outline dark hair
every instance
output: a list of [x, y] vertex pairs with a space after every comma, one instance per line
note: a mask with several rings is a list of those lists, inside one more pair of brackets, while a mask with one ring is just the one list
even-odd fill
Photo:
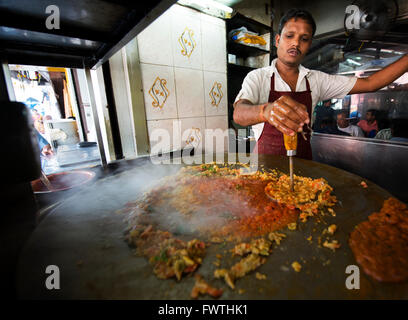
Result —
[[375, 109], [370, 109], [366, 111], [366, 113], [368, 112], [372, 113], [370, 114], [376, 118], [377, 118], [377, 110]]
[[312, 28], [312, 36], [314, 36], [316, 29], [316, 24], [311, 14], [307, 11], [302, 9], [294, 8], [286, 12], [284, 16], [281, 19], [279, 23], [278, 32], [279, 36], [281, 33], [283, 28], [288, 21], [293, 18], [295, 19], [300, 18], [306, 21]]
[[344, 115], [346, 118], [349, 117], [349, 112], [346, 110], [341, 110], [337, 112], [336, 116], [341, 115], [339, 114], [344, 114]]

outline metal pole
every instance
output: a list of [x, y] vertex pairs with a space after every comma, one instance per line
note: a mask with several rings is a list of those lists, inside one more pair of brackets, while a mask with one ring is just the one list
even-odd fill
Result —
[[88, 90], [90, 101], [90, 103], [93, 115], [94, 124], [96, 132], [98, 145], [99, 150], [101, 159], [101, 164], [103, 168], [107, 167], [107, 163], [104, 146], [102, 136], [99, 119], [97, 109], [94, 90], [93, 91], [92, 80], [90, 70], [89, 68], [85, 68], [86, 77]]
[[290, 189], [293, 193], [294, 190], [294, 186], [293, 173], [293, 156], [289, 156], [289, 162], [290, 178]]
[[7, 61], [1, 61], [0, 76], [0, 100], [15, 101], [16, 101], [16, 99], [14, 89], [12, 83], [10, 72]]

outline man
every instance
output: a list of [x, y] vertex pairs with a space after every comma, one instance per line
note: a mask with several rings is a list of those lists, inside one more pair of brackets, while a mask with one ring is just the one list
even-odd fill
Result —
[[343, 111], [342, 111], [337, 114], [337, 126], [339, 130], [347, 133], [354, 137], [364, 137], [364, 133], [362, 132], [361, 128], [355, 125], [351, 125], [348, 118], [347, 117], [347, 113]]
[[320, 103], [318, 103], [315, 107], [313, 111], [313, 115], [312, 117], [314, 118], [313, 125], [312, 127], [314, 131], [318, 131], [323, 128], [321, 128], [322, 124], [322, 120], [332, 118], [334, 118], [334, 110], [332, 106], [331, 100], [327, 100]]
[[378, 125], [376, 119], [376, 111], [375, 109], [371, 109], [366, 112], [366, 119], [364, 120], [360, 120], [357, 124], [364, 132], [367, 137], [375, 137], [378, 131]]
[[[334, 98], [341, 99], [348, 94], [362, 93], [375, 91], [387, 85], [399, 77], [408, 70], [408, 57], [405, 56], [387, 67], [366, 78], [349, 77], [337, 75], [329, 75], [319, 71], [309, 70], [300, 65], [311, 45], [316, 26], [312, 16], [307, 11], [298, 9], [291, 9], [281, 19], [275, 40], [277, 49], [277, 59], [273, 60], [270, 66], [252, 71], [245, 78], [241, 89], [234, 104], [234, 121], [243, 126], [252, 125], [257, 141], [255, 152], [269, 154], [286, 154], [283, 142], [283, 134], [294, 135], [306, 129], [306, 124], [310, 123], [312, 108], [317, 102]], [[298, 156], [307, 159], [312, 159], [310, 142], [298, 137]]]

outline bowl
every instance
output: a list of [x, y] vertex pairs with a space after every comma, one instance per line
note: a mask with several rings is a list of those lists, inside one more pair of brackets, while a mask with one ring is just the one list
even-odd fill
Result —
[[47, 179], [48, 178], [53, 188], [52, 190], [49, 190], [43, 182], [39, 179], [32, 181], [31, 183], [34, 193], [47, 193], [61, 191], [66, 190], [77, 187], [86, 183], [93, 179], [95, 173], [90, 171], [80, 170], [71, 171], [63, 172], [47, 175]]

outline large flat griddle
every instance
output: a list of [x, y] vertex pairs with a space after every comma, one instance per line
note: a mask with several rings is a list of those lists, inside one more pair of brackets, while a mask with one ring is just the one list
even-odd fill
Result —
[[[124, 216], [113, 213], [127, 202], [135, 199], [162, 176], [177, 171], [180, 165], [158, 165], [148, 164], [125, 171], [119, 175], [99, 180], [81, 190], [63, 203], [43, 220], [33, 234], [22, 253], [18, 267], [17, 286], [19, 297], [32, 299], [188, 299], [194, 283], [194, 277], [185, 277], [178, 283], [174, 280], [160, 280], [155, 277], [150, 266], [145, 258], [135, 256], [123, 240]], [[230, 290], [222, 280], [215, 280], [212, 275], [216, 267], [212, 264], [217, 253], [225, 254], [224, 264], [235, 261], [225, 251], [229, 247], [224, 245], [211, 245], [198, 272], [214, 285], [226, 289], [221, 299], [364, 299], [383, 298], [387, 299], [408, 298], [408, 284], [382, 284], [366, 276], [361, 269], [360, 290], [348, 290], [345, 285], [347, 275], [345, 271], [347, 266], [357, 264], [348, 245], [348, 237], [354, 226], [382, 207], [383, 201], [391, 196], [387, 191], [368, 181], [368, 188], [364, 189], [360, 184], [361, 177], [333, 167], [306, 160], [295, 159], [295, 174], [316, 178], [323, 177], [332, 185], [339, 201], [335, 208], [337, 217], [324, 217], [325, 223], [317, 223], [313, 220], [300, 224], [297, 231], [282, 230], [288, 236], [269, 256], [266, 263], [257, 270], [267, 275], [267, 280], [256, 280], [254, 272], [237, 281], [235, 291]], [[343, 246], [334, 253], [326, 248], [317, 248], [317, 238], [325, 227], [332, 223], [339, 225], [335, 237]], [[45, 286], [45, 270], [48, 265], [59, 266], [61, 278], [61, 290], [48, 290]], [[285, 156], [261, 156], [258, 162], [268, 168], [275, 168], [287, 172], [288, 162]], [[301, 263], [303, 267], [300, 273], [294, 272], [290, 265], [295, 260]], [[305, 239], [312, 235], [312, 244]], [[237, 289], [245, 289], [244, 293], [239, 294]]]

